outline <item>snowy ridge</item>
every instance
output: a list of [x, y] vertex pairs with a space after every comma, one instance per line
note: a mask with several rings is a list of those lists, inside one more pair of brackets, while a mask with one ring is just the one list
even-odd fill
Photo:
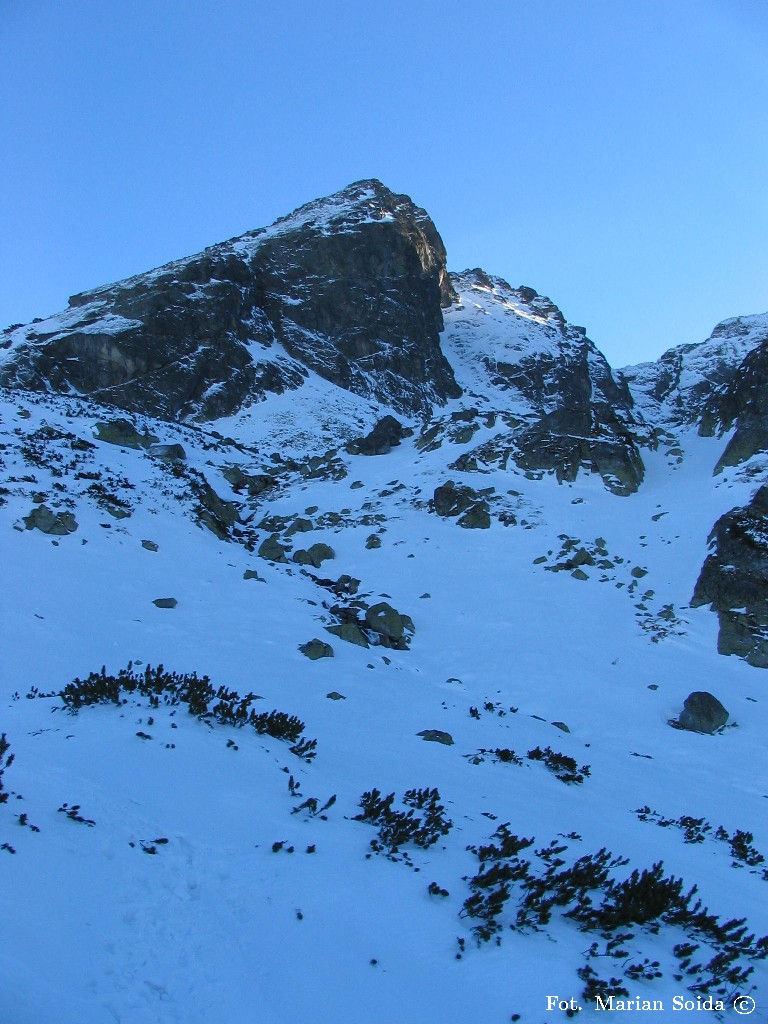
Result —
[[452, 282], [460, 298], [445, 314], [446, 328], [442, 343], [462, 387], [472, 398], [488, 404], [498, 393], [497, 389], [512, 390], [518, 405], [513, 409], [533, 416], [552, 411], [562, 404], [562, 394], [552, 371], [558, 363], [568, 363], [583, 359], [586, 350], [591, 363], [590, 378], [598, 401], [606, 399], [600, 389], [600, 379], [611, 371], [601, 354], [588, 340], [584, 329], [567, 324], [560, 310], [547, 298], [528, 288], [514, 289], [502, 279], [476, 270], [452, 275]]
[[695, 421], [709, 398], [719, 389], [731, 380], [745, 356], [768, 338], [768, 313], [727, 319], [716, 326], [708, 340], [695, 344], [687, 344], [671, 348], [657, 360], [623, 368], [621, 372], [628, 382], [636, 403], [648, 421], [668, 428]]

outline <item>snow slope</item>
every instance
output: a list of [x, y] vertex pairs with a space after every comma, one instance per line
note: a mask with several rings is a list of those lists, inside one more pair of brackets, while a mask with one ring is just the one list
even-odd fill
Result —
[[[751, 493], [743, 478], [711, 477], [724, 442], [680, 432], [678, 448], [645, 453], [646, 477], [638, 493], [618, 498], [588, 474], [567, 485], [488, 465], [480, 476], [451, 469], [463, 442], [419, 451], [417, 434], [385, 456], [350, 456], [340, 449], [314, 477], [299, 462], [371, 426], [373, 407], [348, 395], [328, 412], [330, 395], [304, 387], [307, 409], [268, 403], [207, 431], [140, 419], [162, 442], [183, 444], [188, 462], [224, 500], [241, 502], [243, 524], [228, 543], [198, 524], [187, 484], [153, 454], [97, 441], [93, 425], [114, 413], [78, 399], [5, 392], [0, 410], [2, 617], [6, 639], [0, 650], [0, 726], [16, 759], [2, 774], [10, 798], [0, 810], [1, 875], [0, 1019], [6, 1024], [243, 1024], [425, 1022], [553, 1021], [565, 1015], [547, 1009], [547, 995], [578, 1000], [583, 1020], [601, 1019], [576, 972], [591, 963], [606, 980], [645, 958], [659, 961], [662, 979], [625, 980], [631, 995], [665, 1002], [655, 1020], [688, 1018], [672, 1010], [673, 995], [689, 993], [671, 949], [686, 938], [680, 927], [633, 926], [624, 957], [588, 957], [594, 939], [556, 909], [546, 927], [513, 930], [515, 894], [500, 919], [499, 941], [476, 943], [463, 907], [480, 861], [467, 847], [485, 844], [503, 822], [541, 850], [563, 836], [571, 860], [606, 848], [630, 861], [611, 869], [618, 879], [660, 860], [724, 920], [745, 916], [756, 935], [768, 933], [765, 868], [736, 862], [715, 829], [751, 831], [755, 848], [768, 855], [765, 685], [759, 670], [716, 654], [716, 616], [687, 608], [714, 520]], [[279, 739], [188, 715], [184, 706], [152, 708], [141, 698], [68, 712], [57, 693], [72, 680], [102, 668], [115, 673], [129, 662], [209, 675], [215, 685], [260, 695], [256, 708], [297, 714], [318, 746], [315, 759], [305, 762]], [[372, 788], [401, 797], [410, 788], [436, 787], [453, 828], [428, 848], [406, 846], [392, 859], [371, 849], [376, 827], [358, 819], [361, 795]], [[356, 646], [326, 632], [338, 599], [320, 581], [343, 574], [360, 580], [359, 594], [410, 615], [416, 628], [408, 650]], [[448, 480], [492, 489], [490, 530], [466, 530], [429, 509], [434, 488]], [[689, 692], [713, 691], [729, 709], [732, 725], [714, 737], [669, 728]], [[257, 546], [273, 532], [294, 550], [325, 541], [336, 554], [318, 569], [260, 559]], [[69, 536], [47, 536], [22, 522], [40, 496], [54, 512], [70, 507], [79, 525]], [[275, 487], [250, 500], [232, 490], [222, 472], [235, 462], [251, 473], [277, 467]], [[526, 753], [537, 747], [556, 750], [591, 768], [583, 782], [566, 784]], [[604, 550], [611, 568], [585, 564], [582, 579], [556, 568], [568, 546]], [[644, 805], [668, 819], [702, 818], [713, 827], [688, 843], [682, 828], [638, 819]], [[760, 1005], [755, 1020], [768, 1016], [768, 972], [762, 959], [746, 987]], [[313, 637], [332, 643], [335, 657], [309, 661], [298, 648]], [[99, 481], [131, 511], [116, 519], [90, 485]], [[424, 741], [422, 730], [449, 732], [453, 744]], [[513, 749], [524, 763], [502, 763], [489, 752]], [[324, 816], [300, 805], [311, 796], [321, 806], [335, 796]], [[311, 521], [312, 531], [285, 535], [297, 517]], [[152, 604], [164, 596], [178, 599], [175, 609]], [[65, 803], [93, 825], [66, 816]]]

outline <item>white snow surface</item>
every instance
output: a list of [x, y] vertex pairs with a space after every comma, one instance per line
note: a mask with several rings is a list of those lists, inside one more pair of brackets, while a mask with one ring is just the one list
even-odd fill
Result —
[[[741, 476], [711, 476], [725, 442], [679, 433], [683, 458], [644, 451], [647, 473], [638, 494], [616, 498], [589, 474], [566, 486], [508, 470], [466, 475], [447, 470], [455, 445], [420, 454], [411, 438], [383, 457], [338, 455], [349, 471], [343, 480], [292, 479], [254, 515], [305, 515], [317, 528], [292, 537], [295, 549], [324, 540], [336, 553], [315, 576], [354, 575], [368, 601], [387, 600], [416, 623], [410, 650], [362, 649], [325, 632], [334, 598], [297, 564], [272, 564], [196, 525], [188, 505], [174, 497], [167, 472], [147, 453], [95, 441], [93, 424], [115, 413], [77, 399], [3, 392], [0, 408], [0, 557], [3, 565], [0, 724], [16, 759], [2, 777], [10, 798], [0, 811], [0, 869], [0, 1020], [5, 1024], [386, 1024], [540, 1022], [566, 1019], [546, 1006], [548, 994], [581, 1002], [578, 969], [593, 938], [560, 914], [540, 932], [513, 932], [506, 914], [500, 942], [476, 945], [462, 906], [480, 862], [467, 845], [485, 843], [502, 822], [540, 848], [564, 835], [574, 857], [606, 848], [629, 859], [625, 874], [663, 859], [666, 871], [697, 885], [703, 902], [721, 918], [745, 917], [756, 935], [768, 933], [768, 884], [755, 869], [733, 867], [727, 843], [685, 843], [681, 829], [639, 821], [634, 810], [646, 804], [668, 818], [688, 815], [753, 834], [755, 847], [768, 854], [765, 675], [737, 659], [718, 657], [716, 616], [688, 605], [716, 518], [751, 495]], [[237, 500], [220, 471], [235, 462], [252, 472], [273, 453], [323, 452], [335, 430], [351, 436], [371, 418], [372, 406], [348, 394], [329, 407], [330, 384], [272, 399], [214, 427], [238, 443], [218, 442], [203, 431], [146, 420], [161, 442], [179, 442], [223, 499]], [[311, 764], [268, 736], [198, 720], [181, 707], [152, 709], [140, 699], [67, 713], [57, 691], [103, 665], [113, 673], [130, 662], [211, 676], [212, 683], [263, 697], [256, 708], [297, 714], [319, 746]], [[354, 820], [362, 793], [373, 788], [399, 794], [412, 787], [437, 787], [454, 828], [429, 849], [410, 849], [413, 867], [371, 853], [372, 825]], [[712, 1019], [699, 1012], [672, 1012], [674, 994], [692, 995], [675, 979], [671, 947], [684, 936], [637, 926], [627, 945], [630, 959], [659, 959], [665, 977], [628, 983], [632, 996], [665, 1001], [653, 1021]], [[497, 490], [497, 509], [515, 512], [517, 524], [467, 531], [428, 510], [432, 490], [448, 478]], [[478, 749], [511, 748], [521, 755], [538, 745], [555, 749], [592, 768], [583, 785], [565, 785], [540, 764], [470, 763]], [[710, 737], [669, 728], [688, 693], [710, 689], [730, 710], [732, 727]], [[550, 571], [564, 534], [588, 545], [603, 537], [615, 569], [587, 568], [587, 581]], [[37, 465], [19, 451], [45, 425], [95, 444], [75, 470], [68, 437], [48, 445], [61, 459]], [[42, 493], [53, 511], [72, 507], [79, 529], [61, 538], [25, 529], [22, 520]], [[116, 520], [96, 504], [76, 472], [99, 473], [133, 508], [130, 517]], [[656, 642], [642, 624], [671, 603], [679, 626]], [[768, 972], [762, 960], [751, 977], [762, 1021], [768, 1013]], [[297, 648], [314, 636], [332, 643], [335, 657], [310, 662]], [[325, 820], [296, 810], [302, 799], [334, 796]], [[454, 354], [472, 338], [470, 315], [448, 338]], [[422, 740], [425, 728], [450, 732], [453, 746]], [[57, 810], [67, 802], [96, 824], [75, 823]], [[595, 962], [602, 977], [620, 973], [621, 964]], [[155, 597], [176, 597], [175, 609], [156, 608]], [[382, 547], [368, 550], [365, 539], [378, 530]], [[635, 565], [648, 570], [630, 594]], [[168, 839], [148, 856], [140, 843]], [[319, 525], [330, 510], [341, 516], [337, 525]], [[449, 892], [445, 898], [428, 894], [430, 881]], [[383, 515], [379, 526], [359, 522], [364, 515]], [[289, 792], [289, 776], [300, 785], [301, 800]], [[579, 1018], [603, 1020], [592, 1005]], [[468, 352], [462, 383], [474, 372]], [[255, 568], [265, 581], [242, 578]]]

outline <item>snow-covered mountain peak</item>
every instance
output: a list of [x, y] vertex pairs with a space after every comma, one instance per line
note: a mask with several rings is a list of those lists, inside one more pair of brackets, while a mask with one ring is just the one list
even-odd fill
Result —
[[708, 339], [699, 343], [680, 345], [669, 349], [657, 360], [623, 368], [621, 372], [628, 382], [638, 405], [647, 419], [662, 426], [671, 427], [696, 422], [712, 396], [732, 380], [745, 356], [768, 338], [768, 313], [726, 319], [717, 325]]
[[[448, 277], [442, 243], [425, 211], [370, 180], [192, 257], [81, 296], [62, 314], [6, 333], [0, 366], [0, 595], [4, 641], [0, 646], [0, 1022], [8, 1024], [293, 1024], [554, 1021], [561, 1010], [599, 1024], [605, 1009], [654, 1010], [654, 1020], [682, 1023], [711, 996], [712, 1020], [762, 1001], [768, 984], [768, 826], [762, 780], [768, 715], [762, 670], [768, 667], [768, 491], [762, 487], [768, 423], [768, 351], [759, 317], [728, 320], [705, 345], [679, 351], [677, 390], [716, 386], [712, 366], [729, 364], [730, 381], [706, 407], [712, 430], [672, 419], [640, 389], [640, 413], [626, 379], [548, 298], [475, 269]], [[725, 452], [720, 431], [738, 424]]]

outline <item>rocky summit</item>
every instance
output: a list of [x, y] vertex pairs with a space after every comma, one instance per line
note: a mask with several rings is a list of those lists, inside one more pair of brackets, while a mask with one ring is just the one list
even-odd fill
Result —
[[658, 1002], [751, 999], [768, 990], [768, 819], [765, 813], [768, 639], [768, 315], [739, 315], [639, 366], [613, 369], [585, 328], [571, 324], [551, 298], [477, 268], [451, 273], [439, 233], [424, 209], [371, 179], [309, 204], [277, 222], [155, 270], [72, 297], [67, 311], [3, 331], [0, 342], [0, 532], [4, 641], [0, 648], [0, 899], [4, 912], [0, 1005], [2, 1024], [212, 1024], [544, 1021], [555, 1008], [598, 1022], [597, 999]]
[[0, 383], [34, 389], [72, 390], [126, 409], [173, 419], [212, 420], [273, 394], [300, 387], [309, 368], [339, 386], [410, 413], [423, 412], [459, 392], [441, 349], [442, 310], [453, 298], [442, 241], [429, 217], [405, 196], [395, 195], [377, 181], [358, 182], [329, 199], [311, 203], [266, 229], [257, 230], [142, 275], [71, 297], [68, 311], [3, 335], [11, 355], [0, 375]]

